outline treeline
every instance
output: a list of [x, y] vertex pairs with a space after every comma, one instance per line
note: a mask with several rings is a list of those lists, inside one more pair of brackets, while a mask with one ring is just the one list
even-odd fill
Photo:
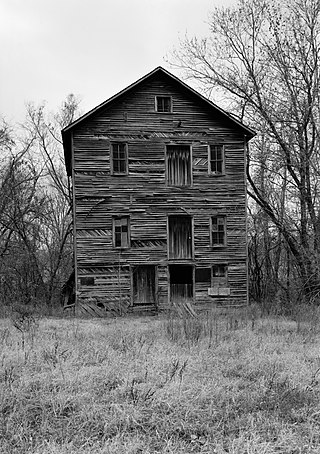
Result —
[[315, 0], [240, 0], [236, 5], [228, 8], [215, 8], [209, 17], [210, 35], [204, 38], [186, 38], [172, 55], [172, 63], [183, 71], [186, 78], [190, 79], [201, 90], [214, 99], [216, 94], [222, 99], [228, 110], [257, 132], [257, 136], [249, 144], [247, 154], [247, 169], [249, 204], [249, 266], [251, 299], [263, 304], [267, 310], [289, 310], [299, 303], [320, 303], [320, 212], [319, 208], [320, 170], [320, 2]]
[[60, 130], [78, 116], [78, 100], [71, 94], [56, 114], [48, 114], [44, 106], [28, 105], [24, 124], [14, 128], [1, 119], [0, 128], [0, 151], [1, 155], [0, 174], [0, 300], [2, 309], [26, 306], [51, 314], [60, 306], [62, 287], [72, 272], [72, 240], [71, 189], [65, 173]]

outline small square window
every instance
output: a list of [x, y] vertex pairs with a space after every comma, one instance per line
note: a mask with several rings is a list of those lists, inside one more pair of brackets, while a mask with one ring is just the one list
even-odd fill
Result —
[[217, 175], [226, 173], [225, 172], [225, 159], [224, 146], [222, 145], [211, 145], [209, 151], [210, 156], [209, 157], [209, 173]]
[[162, 113], [170, 113], [172, 110], [172, 100], [170, 96], [156, 96], [156, 111]]
[[126, 216], [127, 217], [117, 217], [113, 218], [113, 241], [114, 247], [119, 248], [129, 248], [130, 246], [130, 218]]
[[224, 216], [215, 216], [211, 218], [211, 242], [212, 246], [218, 246], [216, 245], [224, 246], [226, 243], [226, 217]]
[[111, 174], [114, 175], [124, 175], [128, 173], [128, 161], [127, 144], [123, 143], [113, 143], [111, 147]]
[[208, 286], [210, 286], [211, 282], [211, 269], [209, 268], [196, 268], [195, 273], [195, 281], [197, 282], [208, 283]]

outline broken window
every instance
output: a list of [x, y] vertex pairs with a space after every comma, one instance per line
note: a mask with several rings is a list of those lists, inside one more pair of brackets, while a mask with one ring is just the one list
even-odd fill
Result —
[[123, 217], [117, 217], [113, 218], [113, 239], [114, 247], [121, 248], [128, 248], [130, 245], [130, 231], [129, 233], [130, 227], [130, 218], [127, 216]]
[[156, 111], [162, 113], [170, 113], [172, 110], [172, 101], [170, 96], [156, 96]]
[[214, 246], [218, 245], [222, 246], [226, 244], [226, 217], [224, 216], [215, 216], [211, 218], [211, 240], [212, 246]]
[[113, 143], [111, 147], [111, 173], [114, 175], [120, 175], [127, 174], [128, 172], [128, 161], [127, 144], [123, 143]]
[[156, 266], [151, 265], [135, 266], [132, 271], [133, 293], [133, 305], [154, 305], [156, 302]]
[[213, 285], [216, 286], [223, 287], [227, 285], [227, 272], [228, 268], [227, 265], [223, 264], [217, 264], [212, 267], [212, 275]]
[[193, 245], [192, 230], [192, 218], [189, 216], [169, 216], [168, 222], [169, 232], [169, 259], [185, 259], [192, 258]]
[[167, 147], [166, 153], [167, 173], [167, 181], [168, 185], [175, 186], [187, 186], [191, 185], [191, 155], [189, 146], [181, 145], [172, 145]]
[[87, 276], [89, 277], [80, 277], [80, 284], [83, 286], [93, 286], [95, 283], [94, 277], [93, 277]]
[[211, 268], [196, 268], [195, 273], [195, 281], [197, 282], [208, 283], [208, 286], [212, 285], [211, 284]]
[[224, 146], [222, 145], [211, 145], [209, 151], [210, 155], [209, 160], [209, 173], [214, 174], [223, 174], [224, 172], [225, 167], [224, 156]]

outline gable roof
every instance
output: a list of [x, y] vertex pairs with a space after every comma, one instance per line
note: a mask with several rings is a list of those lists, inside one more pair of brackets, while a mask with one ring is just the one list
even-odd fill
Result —
[[176, 83], [177, 83], [188, 92], [199, 99], [199, 101], [205, 102], [215, 113], [218, 112], [223, 117], [233, 123], [235, 127], [243, 131], [244, 135], [246, 135], [249, 141], [256, 133], [253, 130], [246, 126], [238, 120], [192, 88], [183, 82], [178, 78], [160, 66], [159, 66], [121, 91], [100, 104], [83, 115], [61, 130], [63, 143], [66, 169], [68, 175], [71, 175], [71, 134], [73, 129], [81, 124], [94, 115], [98, 113], [114, 101], [115, 101], [123, 95], [134, 89], [144, 82], [157, 74], [166, 76]]

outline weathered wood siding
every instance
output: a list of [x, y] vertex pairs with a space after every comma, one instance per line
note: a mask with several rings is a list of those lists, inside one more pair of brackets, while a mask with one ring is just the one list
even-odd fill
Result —
[[[214, 298], [208, 296], [208, 285], [196, 282], [194, 292], [196, 304], [211, 305], [216, 303], [245, 304], [247, 295], [246, 282], [246, 218], [244, 156], [244, 136], [240, 129], [217, 113], [213, 114], [208, 105], [165, 77], [153, 77], [110, 104], [103, 110], [73, 130], [74, 184], [76, 199], [76, 233], [79, 299], [83, 301], [89, 299], [101, 304], [113, 306], [118, 300], [124, 308], [132, 303], [132, 286], [131, 267], [146, 264], [157, 265], [157, 303], [160, 308], [168, 304], [168, 277], [167, 224], [169, 215], [187, 215], [192, 217], [194, 242], [193, 257], [186, 262], [198, 267], [207, 267], [223, 263], [228, 265], [228, 284], [231, 294], [229, 298]], [[165, 149], [168, 144], [185, 144], [191, 146], [192, 166], [192, 185], [188, 187], [174, 187], [166, 185]], [[112, 219], [114, 215], [130, 215], [130, 228], [131, 248], [122, 250], [114, 248], [112, 240]], [[128, 175], [114, 176], [110, 175], [110, 151], [112, 142], [125, 142], [128, 146]], [[210, 218], [218, 213], [227, 217], [227, 244], [223, 247], [210, 247]], [[225, 144], [225, 175], [208, 175], [208, 148], [209, 144]], [[172, 97], [173, 113], [155, 113], [155, 95], [168, 95]], [[81, 285], [81, 276], [95, 276], [94, 286]]]

